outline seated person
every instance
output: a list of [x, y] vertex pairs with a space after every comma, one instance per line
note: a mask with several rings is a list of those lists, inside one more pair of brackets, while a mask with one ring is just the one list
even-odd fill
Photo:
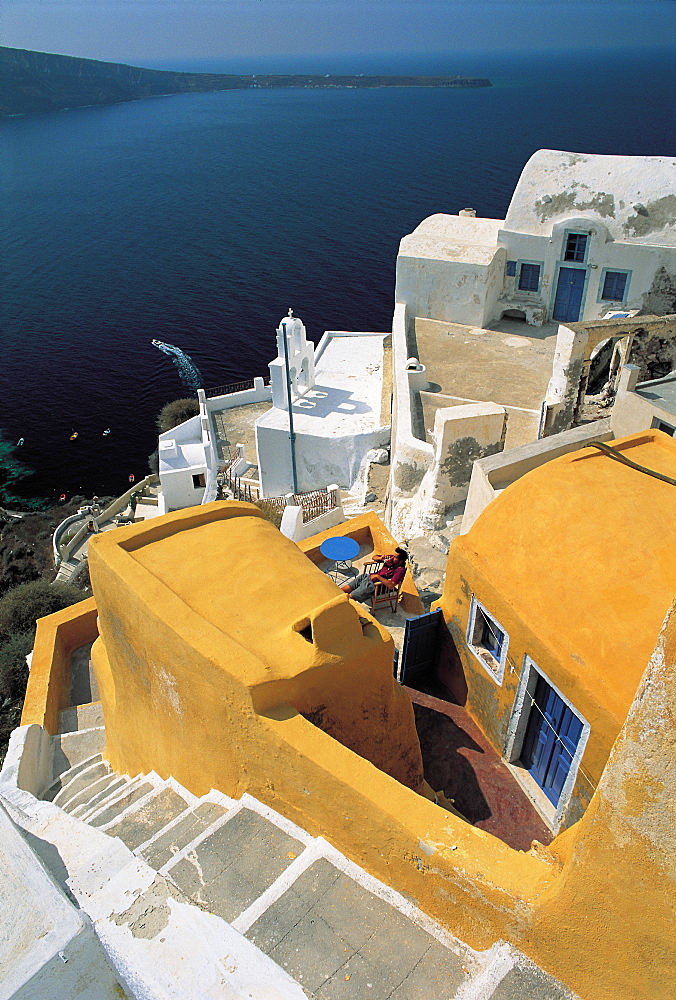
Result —
[[374, 594], [376, 584], [382, 583], [390, 590], [395, 590], [404, 579], [408, 557], [408, 553], [404, 549], [397, 547], [394, 554], [386, 557], [374, 555], [372, 561], [384, 558], [384, 563], [377, 572], [369, 574], [362, 573], [341, 588], [346, 593], [355, 600], [362, 601], [370, 599]]

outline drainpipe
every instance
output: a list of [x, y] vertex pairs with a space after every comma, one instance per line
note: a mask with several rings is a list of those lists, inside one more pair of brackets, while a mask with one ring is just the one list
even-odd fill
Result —
[[[285, 319], [282, 321], [285, 364], [285, 368], [287, 397], [289, 420], [289, 435], [290, 447], [293, 493], [298, 494], [298, 488], [296, 467], [295, 444], [295, 435], [293, 425], [292, 403], [290, 377], [288, 346], [288, 338]], [[289, 316], [292, 316], [292, 310], [289, 308]]]

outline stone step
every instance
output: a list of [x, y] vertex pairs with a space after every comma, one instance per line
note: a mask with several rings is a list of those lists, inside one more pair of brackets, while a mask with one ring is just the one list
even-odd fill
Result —
[[74, 767], [64, 786], [72, 811], [109, 836], [118, 838], [148, 864], [183, 898], [227, 922], [296, 980], [309, 1000], [355, 1000], [364, 996], [377, 1000], [489, 1000], [537, 1000], [569, 1000], [569, 994], [525, 960], [520, 964], [503, 956], [489, 968], [486, 961], [322, 841], [313, 838], [270, 809], [246, 796], [237, 803], [214, 791], [199, 801], [184, 789], [151, 773], [133, 778], [98, 772], [105, 762], [97, 758]]
[[185, 812], [189, 807], [188, 800], [170, 788], [166, 787], [156, 791], [154, 795], [144, 801], [135, 808], [129, 808], [121, 818], [105, 826], [105, 832], [112, 837], [119, 837], [128, 848], [133, 851], [166, 828], [167, 824]]
[[94, 810], [84, 814], [81, 818], [85, 819], [88, 824], [95, 827], [104, 827], [120, 816], [128, 807], [147, 795], [151, 794], [154, 790], [154, 785], [149, 781], [135, 779], [119, 791], [96, 806]]
[[92, 790], [92, 794], [87, 798], [71, 807], [70, 803], [67, 811], [76, 818], [82, 818], [86, 813], [91, 812], [96, 808], [103, 804], [106, 799], [111, 798], [124, 788], [129, 783], [127, 778], [112, 774], [106, 779], [100, 779], [98, 790]]
[[105, 730], [102, 726], [89, 729], [52, 736], [53, 768], [53, 773], [63, 773], [79, 763], [101, 753], [105, 745]]
[[93, 780], [74, 794], [70, 796], [63, 802], [55, 801], [55, 804], [60, 805], [67, 813], [75, 815], [78, 809], [84, 810], [92, 807], [95, 801], [99, 801], [112, 793], [112, 786], [122, 784], [124, 780], [112, 772], [106, 764], [105, 772]]
[[159, 871], [164, 866], [181, 851], [203, 835], [207, 829], [224, 816], [228, 810], [225, 806], [212, 802], [204, 801], [193, 808], [186, 810], [162, 831], [158, 832], [145, 843], [140, 845], [136, 851], [149, 865]]
[[61, 734], [95, 728], [103, 727], [104, 722], [101, 701], [89, 703], [71, 707], [62, 711], [59, 716], [59, 729]]
[[170, 861], [162, 870], [183, 893], [198, 905], [231, 923], [282, 874], [304, 849], [305, 845], [256, 812], [246, 808], [241, 808], [215, 829], [211, 829], [198, 843], [193, 842], [189, 851]]
[[454, 997], [459, 989], [469, 982], [474, 968], [466, 948], [457, 953], [384, 899], [380, 898], [324, 858], [319, 858], [274, 901], [245, 933], [254, 944], [291, 974], [304, 989], [309, 998], [323, 999], [372, 997], [376, 1000], [424, 1000]]
[[54, 804], [64, 808], [72, 798], [82, 791], [86, 791], [90, 786], [100, 778], [107, 777], [110, 773], [110, 769], [106, 761], [100, 760], [84, 768], [66, 782], [62, 788], [55, 796], [53, 800]]
[[90, 766], [101, 761], [102, 757], [101, 753], [96, 753], [62, 772], [48, 787], [42, 795], [42, 800], [52, 801], [58, 793], [70, 780], [78, 775], [81, 771]]

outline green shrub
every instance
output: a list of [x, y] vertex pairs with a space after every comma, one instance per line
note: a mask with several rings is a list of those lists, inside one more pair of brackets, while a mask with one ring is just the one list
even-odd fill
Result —
[[172, 429], [190, 418], [199, 414], [199, 404], [196, 398], [181, 398], [168, 403], [162, 408], [157, 418], [157, 426], [161, 433]]
[[84, 599], [89, 595], [68, 584], [51, 584], [43, 580], [35, 580], [20, 585], [5, 593], [0, 600], [0, 642], [5, 642], [17, 633], [28, 633], [34, 636], [36, 619], [60, 610]]
[[28, 669], [25, 656], [32, 650], [34, 637], [31, 632], [16, 634], [0, 645], [0, 705], [7, 699], [13, 700], [23, 697], [28, 677]]

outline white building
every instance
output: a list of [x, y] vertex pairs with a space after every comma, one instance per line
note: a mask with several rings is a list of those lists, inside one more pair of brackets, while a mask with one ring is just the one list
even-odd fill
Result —
[[456, 216], [440, 214], [429, 217], [402, 240], [397, 263], [396, 302], [405, 304], [412, 315], [484, 328], [506, 315], [523, 318], [535, 326], [551, 320], [563, 323], [601, 317], [611, 308], [620, 307], [660, 316], [676, 310], [676, 163], [672, 158], [582, 154], [540, 149], [525, 165], [504, 220], [474, 218], [474, 209], [465, 209]]
[[[276, 497], [335, 486], [348, 488], [354, 484], [367, 452], [390, 444], [390, 395], [383, 378], [388, 363], [389, 334], [326, 331], [317, 347], [307, 339], [302, 320], [290, 315], [282, 320], [277, 331], [277, 356], [270, 364], [270, 385], [261, 378], [216, 394], [198, 390], [200, 413], [159, 436], [160, 513], [215, 500], [217, 472], [232, 459], [232, 443], [227, 454], [223, 444], [223, 427], [228, 424], [228, 411], [239, 410], [235, 425], [241, 429], [243, 444], [237, 444], [237, 460], [230, 473], [241, 476], [250, 469], [262, 497]], [[286, 372], [287, 356], [294, 434], [292, 451]], [[246, 436], [252, 439], [247, 453]]]

